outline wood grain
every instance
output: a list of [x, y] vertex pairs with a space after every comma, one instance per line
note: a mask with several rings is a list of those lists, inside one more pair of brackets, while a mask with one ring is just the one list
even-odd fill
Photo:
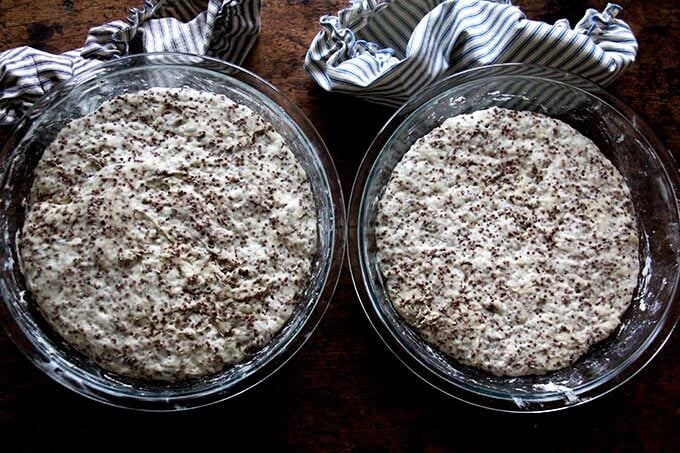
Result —
[[[77, 396], [46, 378], [21, 355], [4, 333], [0, 334], [0, 446], [17, 445], [22, 451], [51, 450], [129, 449], [138, 443], [157, 448], [186, 446], [197, 452], [200, 447], [282, 448], [309, 451], [431, 451], [523, 448], [560, 451], [584, 450], [675, 451], [680, 443], [678, 424], [680, 412], [680, 343], [675, 335], [652, 363], [629, 383], [597, 401], [560, 413], [541, 415], [506, 415], [475, 408], [446, 397], [416, 378], [390, 354], [371, 329], [357, 301], [346, 267], [330, 308], [310, 341], [281, 371], [260, 386], [232, 400], [200, 410], [176, 414], [144, 414], [109, 408]], [[333, 155], [347, 196], [361, 157], [391, 111], [343, 96], [326, 94], [311, 81], [301, 66], [303, 56], [318, 27], [318, 17], [344, 7], [347, 0], [263, 0], [263, 28], [258, 43], [243, 65], [271, 81], [297, 103], [317, 127]], [[680, 3], [660, 0], [623, 1], [623, 18], [633, 25], [642, 46], [637, 63], [609, 89], [642, 117], [678, 159], [680, 146], [680, 70]], [[126, 16], [128, 7], [137, 5], [111, 0], [0, 0], [0, 50], [28, 44], [54, 53], [81, 46], [88, 27]], [[605, 1], [517, 0], [530, 17], [551, 21], [567, 16], [574, 24], [588, 6], [603, 8]]]

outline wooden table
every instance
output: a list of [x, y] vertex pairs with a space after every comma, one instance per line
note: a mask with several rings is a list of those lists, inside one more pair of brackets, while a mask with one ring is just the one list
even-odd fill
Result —
[[[0, 333], [0, 450], [6, 451], [7, 442], [32, 450], [40, 447], [90, 449], [128, 449], [136, 447], [191, 446], [290, 448], [297, 450], [472, 450], [482, 447], [506, 450], [513, 445], [526, 448], [548, 446], [553, 450], [680, 450], [680, 343], [676, 335], [645, 370], [623, 387], [594, 402], [559, 413], [543, 415], [505, 415], [483, 410], [449, 399], [416, 378], [390, 354], [372, 330], [358, 303], [346, 265], [333, 301], [316, 333], [294, 359], [272, 378], [246, 394], [208, 408], [177, 414], [145, 414], [110, 408], [81, 398], [48, 379], [22, 356], [4, 333]], [[307, 47], [318, 28], [318, 17], [344, 7], [347, 0], [263, 0], [262, 29], [258, 44], [243, 65], [271, 81], [297, 103], [319, 129], [334, 158], [347, 196], [360, 159], [376, 133], [389, 116], [391, 111], [345, 97], [325, 93], [312, 82], [300, 65]], [[643, 117], [677, 158], [680, 147], [680, 70], [680, 3], [664, 0], [623, 1], [623, 18], [632, 24], [642, 46], [636, 64], [609, 89]], [[0, 51], [25, 44], [58, 53], [82, 45], [88, 27], [126, 16], [126, 8], [142, 2], [113, 0], [0, 0]], [[566, 16], [574, 24], [588, 6], [605, 7], [605, 1], [524, 0], [515, 2], [532, 18], [550, 21]], [[0, 129], [0, 140], [8, 132]], [[352, 121], [351, 134], [345, 127]]]

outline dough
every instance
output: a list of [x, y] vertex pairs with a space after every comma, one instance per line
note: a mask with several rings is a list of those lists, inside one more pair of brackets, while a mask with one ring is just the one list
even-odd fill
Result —
[[106, 369], [130, 377], [167, 380], [178, 380], [218, 372], [228, 365], [239, 362], [271, 340], [289, 318], [306, 287], [317, 245], [315, 204], [307, 176], [281, 136], [265, 120], [246, 107], [220, 95], [188, 89], [156, 88], [112, 99], [91, 114], [70, 123], [58, 135], [37, 166], [20, 247], [26, 279], [39, 308], [53, 328], [75, 348]]
[[449, 119], [416, 142], [395, 167], [380, 202], [376, 231], [379, 264], [392, 302], [404, 319], [426, 340], [459, 361], [497, 375], [541, 374], [568, 366], [585, 353], [591, 345], [609, 336], [617, 327], [632, 298], [638, 275], [638, 236], [629, 191], [621, 175], [592, 142], [565, 123], [539, 114], [493, 108]]

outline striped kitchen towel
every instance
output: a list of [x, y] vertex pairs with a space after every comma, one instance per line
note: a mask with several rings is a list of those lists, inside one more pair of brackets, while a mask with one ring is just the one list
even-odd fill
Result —
[[629, 25], [615, 17], [622, 9], [618, 5], [608, 4], [602, 13], [590, 8], [572, 30], [565, 18], [552, 25], [527, 19], [520, 9], [506, 1], [458, 0], [352, 0], [348, 8], [339, 12], [337, 16], [325, 16], [321, 18], [322, 31], [315, 37], [306, 55], [305, 67], [313, 79], [325, 90], [350, 94], [378, 103], [397, 106], [425, 87], [442, 78], [468, 68], [499, 63], [524, 62], [560, 68], [580, 75], [602, 85], [609, 83], [622, 73], [635, 59], [638, 43]]
[[89, 32], [84, 47], [58, 55], [46, 53], [27, 46], [0, 52], [0, 126], [15, 123], [30, 106], [54, 85], [110, 59], [130, 54], [145, 52], [179, 52], [211, 56], [240, 65], [254, 43], [260, 31], [260, 0], [145, 0], [144, 7], [131, 9], [127, 21], [119, 20], [92, 28]]

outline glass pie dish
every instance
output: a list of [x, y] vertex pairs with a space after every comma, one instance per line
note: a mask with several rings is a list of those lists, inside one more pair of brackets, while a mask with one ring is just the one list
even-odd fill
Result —
[[[327, 308], [339, 276], [344, 250], [345, 219], [343, 198], [337, 174], [328, 151], [315, 129], [299, 109], [279, 91], [263, 79], [241, 68], [213, 59], [189, 54], [137, 54], [103, 64], [62, 84], [42, 98], [19, 123], [2, 149], [1, 161], [3, 166], [0, 252], [3, 265], [0, 274], [0, 314], [7, 333], [26, 356], [51, 378], [77, 393], [108, 404], [136, 409], [170, 411], [197, 407], [230, 398], [261, 382], [288, 361], [311, 335]], [[152, 87], [187, 88], [225, 95], [237, 103], [247, 106], [270, 123], [283, 137], [305, 171], [311, 187], [316, 208], [317, 246], [308, 283], [291, 317], [271, 341], [239, 363], [207, 376], [175, 382], [131, 379], [106, 371], [75, 350], [51, 329], [38, 310], [23, 276], [17, 246], [26, 211], [26, 200], [31, 188], [33, 171], [45, 149], [66, 124], [95, 110], [104, 102], [114, 97], [147, 89]]]
[[[350, 196], [348, 222], [348, 253], [355, 288], [367, 317], [388, 348], [410, 369], [428, 383], [447, 394], [474, 405], [508, 412], [544, 412], [582, 404], [603, 395], [629, 380], [651, 360], [668, 339], [680, 315], [678, 296], [680, 277], [680, 232], [678, 194], [680, 182], [676, 165], [668, 152], [645, 123], [627, 107], [593, 83], [563, 71], [534, 65], [506, 64], [476, 68], [450, 76], [409, 100], [388, 122], [373, 141], [361, 165]], [[499, 377], [459, 363], [423, 340], [402, 318], [391, 303], [377, 255], [375, 232], [379, 203], [393, 169], [415, 141], [452, 116], [486, 109], [493, 106], [540, 113], [562, 120], [593, 141], [621, 173], [631, 192], [640, 240], [640, 272], [633, 300], [617, 330], [607, 339], [595, 345], [575, 363], [560, 370], [537, 376]]]

